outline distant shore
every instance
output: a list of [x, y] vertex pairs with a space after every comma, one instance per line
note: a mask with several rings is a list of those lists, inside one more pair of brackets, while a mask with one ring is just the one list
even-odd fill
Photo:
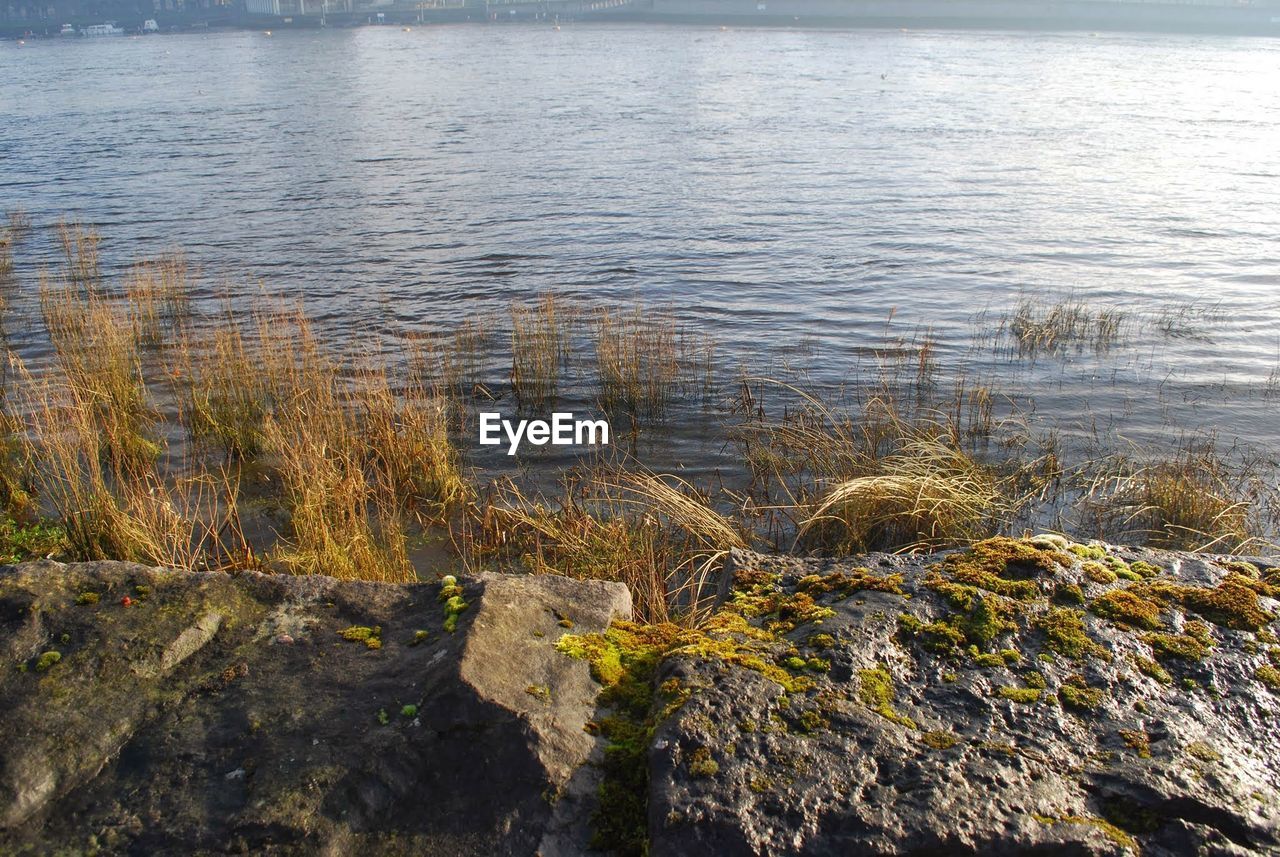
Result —
[[[321, 14], [263, 15], [242, 10], [209, 15], [207, 9], [181, 15], [148, 13], [160, 19], [161, 33], [204, 31], [215, 29], [309, 29], [461, 23], [596, 22], [686, 24], [705, 26], [879, 29], [1134, 32], [1280, 37], [1280, 6], [1126, 2], [1111, 0], [1071, 0], [1067, 2], [1013, 2], [1009, 0], [740, 0], [640, 0], [599, 8], [602, 4], [564, 0], [560, 2], [530, 2], [429, 9], [387, 7]], [[17, 38], [70, 38], [59, 34], [64, 22], [79, 28], [102, 21], [76, 18], [66, 21], [54, 20], [0, 22], [0, 35]], [[143, 19], [138, 13], [106, 10], [100, 18], [114, 21], [128, 34], [141, 33]]]

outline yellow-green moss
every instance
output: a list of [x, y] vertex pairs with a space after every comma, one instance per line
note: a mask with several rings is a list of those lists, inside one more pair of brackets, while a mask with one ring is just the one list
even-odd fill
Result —
[[41, 653], [35, 661], [34, 667], [37, 672], [44, 672], [50, 669], [62, 660], [62, 653], [52, 650]]
[[1197, 613], [1217, 625], [1235, 630], [1258, 631], [1277, 618], [1261, 608], [1257, 595], [1275, 595], [1274, 590], [1268, 585], [1231, 571], [1217, 586], [1211, 588], [1184, 585], [1158, 580], [1144, 583], [1148, 596], [1179, 603], [1187, 610]]
[[1093, 711], [1100, 707], [1104, 700], [1106, 695], [1102, 689], [1089, 687], [1080, 676], [1072, 676], [1065, 680], [1058, 692], [1058, 697], [1064, 706], [1083, 711]]
[[1043, 690], [1036, 688], [1022, 688], [1010, 686], [1002, 686], [997, 689], [997, 695], [1005, 699], [1021, 704], [1032, 704], [1039, 701]]
[[1111, 584], [1116, 582], [1117, 576], [1114, 571], [1110, 570], [1100, 562], [1090, 561], [1082, 564], [1081, 569], [1089, 579], [1093, 582], [1101, 584]]
[[1097, 615], [1115, 622], [1137, 628], [1148, 630], [1156, 630], [1162, 627], [1160, 616], [1161, 607], [1158, 603], [1128, 588], [1111, 590], [1095, 598], [1090, 605], [1090, 610]]
[[1076, 543], [1077, 544], [1071, 544], [1066, 548], [1077, 557], [1083, 560], [1101, 560], [1107, 558], [1108, 555], [1106, 550], [1103, 546], [1094, 544], [1088, 545]]
[[841, 597], [846, 597], [861, 591], [876, 591], [902, 595], [903, 576], [897, 573], [881, 576], [864, 567], [859, 567], [851, 570], [839, 570], [821, 575], [808, 575], [800, 579], [795, 586], [797, 590], [815, 597], [829, 593], [834, 593]]
[[1060, 583], [1055, 586], [1053, 593], [1053, 600], [1057, 603], [1072, 606], [1076, 606], [1084, 604], [1085, 598], [1083, 591], [1079, 585], [1074, 583]]
[[1254, 674], [1254, 678], [1273, 691], [1280, 692], [1280, 669], [1270, 665], [1264, 665], [1259, 667]]
[[381, 649], [381, 626], [372, 627], [364, 626], [352, 626], [337, 632], [344, 640], [364, 643], [368, 649]]
[[923, 733], [921, 737], [921, 743], [930, 748], [937, 750], [946, 750], [956, 745], [960, 741], [952, 732], [944, 730], [936, 730]]
[[1189, 743], [1186, 747], [1186, 752], [1193, 757], [1206, 762], [1217, 762], [1222, 760], [1223, 756], [1210, 745], [1203, 742], [1196, 741]]
[[1032, 621], [1033, 626], [1045, 635], [1046, 645], [1050, 650], [1074, 660], [1080, 660], [1091, 656], [1106, 660], [1111, 660], [1111, 653], [1088, 635], [1084, 624], [1082, 612], [1069, 608], [1053, 608]]
[[1136, 752], [1139, 757], [1144, 758], [1151, 758], [1150, 739], [1146, 732], [1142, 730], [1128, 730], [1122, 729], [1117, 732], [1125, 744], [1125, 745]]
[[1133, 562], [1129, 564], [1130, 569], [1142, 578], [1150, 578], [1160, 574], [1161, 568], [1141, 560]]
[[1005, 661], [998, 653], [978, 653], [975, 648], [973, 655], [973, 661], [976, 666], [980, 668], [1000, 668], [1006, 665]]
[[719, 765], [712, 757], [710, 750], [704, 747], [699, 747], [692, 753], [689, 765], [690, 773], [696, 777], [711, 778], [718, 774], [720, 769]]
[[812, 733], [826, 729], [830, 726], [830, 722], [817, 711], [811, 709], [802, 712], [798, 719], [799, 726], [803, 732]]
[[1165, 685], [1172, 685], [1173, 681], [1172, 676], [1157, 661], [1137, 655], [1133, 655], [1132, 660], [1139, 671]]
[[1261, 573], [1258, 567], [1254, 564], [1250, 562], [1241, 560], [1230, 560], [1221, 563], [1222, 567], [1227, 570], [1248, 577], [1255, 579], [1261, 579]]
[[1178, 634], [1155, 632], [1148, 632], [1141, 637], [1152, 649], [1156, 658], [1161, 660], [1176, 659], [1195, 661], [1203, 659], [1207, 653], [1207, 648], [1203, 642], [1187, 634]]
[[94, 605], [99, 603], [100, 599], [100, 595], [95, 592], [87, 591], [79, 594], [76, 599], [76, 605]]
[[909, 717], [894, 710], [893, 705], [896, 699], [896, 692], [892, 676], [882, 667], [860, 669], [858, 673], [859, 680], [858, 697], [863, 704], [887, 720], [913, 729], [917, 728], [916, 723]]
[[1036, 578], [1055, 575], [1060, 568], [1070, 566], [1073, 561], [1071, 556], [1053, 549], [1043, 549], [1028, 542], [998, 536], [976, 544], [969, 550], [948, 555], [926, 578], [925, 584], [953, 602], [963, 602], [965, 593], [955, 589], [956, 585], [975, 588], [1017, 600], [1028, 600], [1039, 596], [1041, 591]]
[[1037, 821], [1050, 826], [1060, 824], [1086, 825], [1097, 829], [1116, 845], [1137, 853], [1138, 849], [1136, 842], [1129, 834], [1111, 822], [1096, 817], [1071, 815], [1057, 818], [1039, 815], [1034, 815]]

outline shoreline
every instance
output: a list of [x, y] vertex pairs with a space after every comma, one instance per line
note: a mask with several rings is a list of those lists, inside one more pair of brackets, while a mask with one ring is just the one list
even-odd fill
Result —
[[[900, 0], [891, 4], [878, 0], [785, 0], [759, 3], [742, 0], [651, 0], [593, 11], [587, 3], [518, 3], [496, 7], [482, 6], [439, 9], [383, 8], [322, 15], [263, 15], [241, 10], [214, 18], [190, 16], [174, 25], [172, 15], [161, 21], [160, 35], [223, 31], [349, 29], [371, 26], [424, 26], [454, 24], [603, 23], [771, 29], [891, 30], [1163, 34], [1271, 38], [1280, 37], [1280, 7], [1121, 2], [1113, 0], [1069, 0], [1065, 2], [1014, 3], [1003, 0]], [[111, 14], [89, 19], [78, 15], [62, 21], [0, 23], [0, 37], [23, 39], [79, 38], [58, 33], [63, 22], [83, 27]], [[118, 14], [116, 21], [128, 35], [140, 35], [144, 18]]]

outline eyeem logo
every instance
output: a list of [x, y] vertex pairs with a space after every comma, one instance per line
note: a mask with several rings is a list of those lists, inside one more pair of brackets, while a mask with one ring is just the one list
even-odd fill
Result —
[[571, 412], [556, 412], [551, 415], [551, 421], [539, 420], [520, 420], [516, 423], [503, 419], [500, 413], [483, 412], [479, 415], [480, 435], [479, 441], [481, 445], [502, 445], [504, 436], [508, 445], [507, 455], [515, 455], [522, 441], [538, 446], [549, 444], [569, 446], [608, 445], [610, 430], [606, 420], [575, 420]]

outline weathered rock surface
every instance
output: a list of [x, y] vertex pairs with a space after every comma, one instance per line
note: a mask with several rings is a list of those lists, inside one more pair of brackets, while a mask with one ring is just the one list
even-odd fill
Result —
[[594, 794], [586, 761], [596, 742], [585, 730], [598, 689], [584, 664], [557, 653], [553, 645], [565, 629], [600, 632], [612, 619], [630, 617], [630, 598], [622, 585], [547, 577], [482, 576], [460, 582], [467, 606], [447, 632], [439, 584], [400, 586], [259, 575], [192, 574], [119, 563], [40, 563], [0, 569], [0, 853], [266, 853], [487, 854], [575, 853], [590, 809], [571, 805]]
[[[993, 598], [986, 588], [946, 591], [951, 578], [937, 557], [870, 556], [847, 562], [799, 560], [742, 553], [734, 555], [735, 598], [753, 626], [777, 630], [776, 641], [751, 644], [804, 682], [789, 693], [759, 670], [696, 656], [668, 655], [656, 680], [690, 691], [689, 700], [657, 727], [650, 751], [649, 825], [653, 855], [1054, 854], [1280, 854], [1280, 685], [1275, 685], [1278, 572], [1260, 561], [1230, 570], [1227, 563], [1186, 555], [1120, 550], [1092, 566], [1048, 543], [1049, 555], [1066, 560], [1045, 570], [1010, 561], [992, 578], [968, 575], [1019, 597]], [[1123, 588], [1166, 596], [1154, 618], [1134, 600], [1129, 624], [1099, 616], [1098, 595]], [[857, 588], [870, 571], [879, 582], [901, 574], [898, 592]], [[1217, 595], [1207, 601], [1175, 586], [1186, 584]], [[965, 593], [976, 598], [969, 611], [956, 608]], [[1084, 638], [1064, 631], [1077, 616]], [[1169, 604], [1176, 595], [1200, 611]], [[1101, 572], [1122, 567], [1128, 581]], [[968, 635], [961, 642], [943, 624]], [[966, 643], [983, 640], [976, 656]]]
[[[0, 571], [0, 853], [568, 855], [587, 854], [598, 812], [615, 813], [627, 852], [662, 855], [1280, 854], [1280, 569], [1273, 564], [1042, 541], [998, 540], [974, 550], [922, 557], [875, 555], [840, 562], [734, 553], [719, 613], [698, 630], [625, 624], [631, 601], [619, 584], [489, 575], [461, 581], [462, 609], [451, 632], [442, 584], [399, 586], [258, 575], [191, 574], [118, 563], [33, 563]], [[603, 743], [639, 739], [604, 764]], [[615, 684], [601, 697], [593, 674]]]

